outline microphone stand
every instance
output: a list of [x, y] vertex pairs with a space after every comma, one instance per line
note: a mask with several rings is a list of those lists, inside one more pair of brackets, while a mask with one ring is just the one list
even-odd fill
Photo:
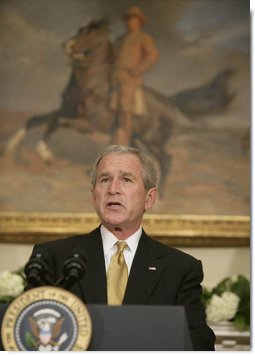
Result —
[[73, 284], [77, 281], [81, 279], [85, 274], [86, 269], [85, 256], [79, 251], [74, 251], [72, 257], [65, 261], [63, 268], [63, 276], [56, 282], [55, 286], [58, 286], [66, 289], [70, 289]]
[[79, 280], [85, 275], [86, 267], [86, 258], [84, 254], [78, 249], [73, 250], [72, 256], [66, 260], [63, 266], [63, 276], [56, 282], [52, 279], [49, 273], [47, 265], [47, 260], [42, 252], [38, 252], [33, 256], [31, 258], [25, 266], [25, 274], [28, 281], [32, 286], [42, 286], [49, 285], [63, 288], [69, 290], [75, 282]]
[[40, 286], [47, 285], [53, 285], [55, 284], [53, 280], [48, 273], [48, 268], [43, 255], [41, 252], [37, 252], [27, 263], [25, 266], [24, 271], [27, 279], [30, 284]]

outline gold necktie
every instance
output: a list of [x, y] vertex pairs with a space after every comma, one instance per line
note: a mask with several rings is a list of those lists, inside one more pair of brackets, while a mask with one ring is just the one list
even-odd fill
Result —
[[117, 247], [117, 252], [112, 256], [109, 267], [107, 273], [107, 287], [108, 305], [118, 305], [122, 304], [127, 283], [128, 277], [128, 270], [123, 253], [123, 252], [127, 245], [123, 240], [122, 242], [119, 241], [116, 243]]

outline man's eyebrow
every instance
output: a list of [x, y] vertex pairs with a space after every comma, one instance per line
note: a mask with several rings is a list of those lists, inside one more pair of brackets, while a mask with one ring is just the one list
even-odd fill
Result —
[[119, 172], [121, 173], [121, 176], [126, 176], [135, 178], [135, 175], [133, 173], [124, 171]]
[[[122, 177], [123, 176], [135, 177], [133, 173], [132, 172], [124, 171], [119, 171], [119, 173]], [[98, 176], [98, 178], [104, 177], [107, 176], [111, 176], [111, 173], [107, 171], [103, 171], [105, 172], [101, 172]]]
[[110, 173], [106, 171], [105, 172], [101, 172], [98, 176], [98, 178], [105, 177], [106, 176], [110, 176]]

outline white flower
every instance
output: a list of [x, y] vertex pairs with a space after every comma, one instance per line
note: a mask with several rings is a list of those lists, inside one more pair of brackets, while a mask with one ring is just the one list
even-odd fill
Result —
[[24, 286], [22, 277], [16, 274], [12, 273], [8, 271], [4, 271], [0, 273], [0, 297], [7, 296], [15, 297], [22, 293], [24, 289]]
[[207, 321], [210, 323], [217, 323], [221, 321], [231, 320], [235, 315], [238, 309], [238, 307], [240, 299], [237, 295], [231, 292], [225, 292], [220, 296], [214, 294], [209, 301], [206, 307], [206, 311]]

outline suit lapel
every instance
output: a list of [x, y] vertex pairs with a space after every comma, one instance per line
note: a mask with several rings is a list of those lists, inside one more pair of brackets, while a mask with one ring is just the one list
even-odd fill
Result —
[[161, 253], [157, 251], [155, 243], [143, 232], [133, 261], [128, 281], [126, 292], [124, 298], [123, 304], [146, 304], [146, 303], [152, 292], [154, 287], [158, 280], [163, 270], [165, 265], [165, 261], [162, 257]]
[[107, 303], [106, 280], [105, 263], [104, 259], [102, 242], [101, 235], [99, 228], [91, 232], [91, 237], [82, 243], [81, 242], [81, 247], [83, 247], [86, 252], [87, 256], [87, 267], [85, 275], [80, 282], [80, 287], [82, 291], [83, 296], [83, 300], [87, 303], [94, 303], [105, 304]]
[[[150, 296], [165, 266], [165, 260], [162, 256], [162, 253], [157, 249], [154, 241], [152, 240], [143, 232], [133, 261], [124, 298], [123, 304], [145, 304]], [[79, 283], [82, 296], [81, 296], [85, 303], [107, 304], [107, 290], [105, 264], [100, 229], [98, 228], [91, 233], [89, 237], [81, 241], [79, 246], [86, 251], [87, 259], [87, 266], [85, 275]]]

